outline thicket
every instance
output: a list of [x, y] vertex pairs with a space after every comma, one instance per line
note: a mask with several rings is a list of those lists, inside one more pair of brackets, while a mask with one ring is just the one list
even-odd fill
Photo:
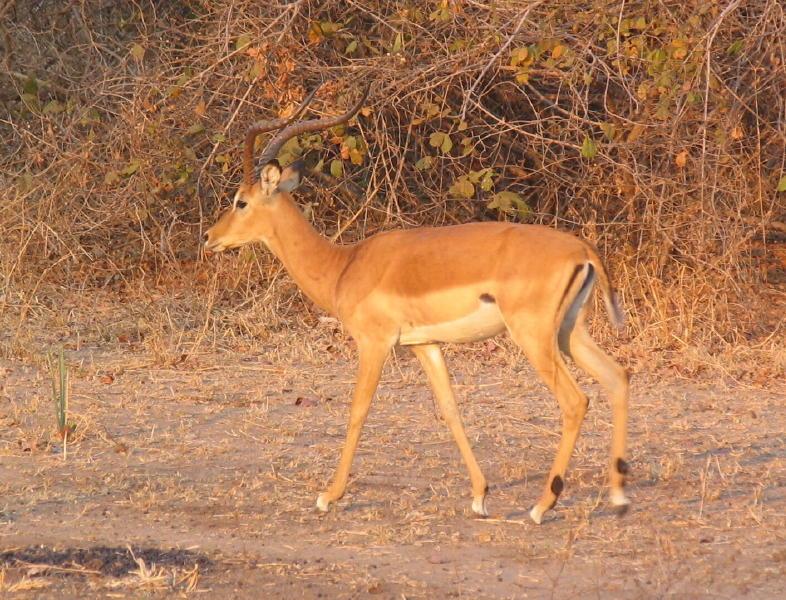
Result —
[[592, 239], [608, 262], [628, 310], [631, 335], [654, 348], [701, 346], [713, 352], [740, 343], [762, 344], [783, 332], [783, 317], [771, 309], [783, 300], [782, 264], [771, 262], [771, 251], [786, 231], [786, 13], [781, 0], [742, 0], [495, 2], [472, 1], [400, 2], [389, 0], [264, 2], [245, 0], [113, 1], [0, 0], [2, 60], [0, 80], [0, 196], [0, 313], [24, 321], [31, 309], [54, 310], [61, 295], [114, 290], [126, 301], [136, 292], [177, 281], [190, 281], [212, 306], [251, 311], [258, 323], [302, 307], [271, 257], [260, 247], [208, 264], [200, 259], [200, 235], [231, 197], [240, 179], [242, 137], [250, 121], [288, 114], [317, 82], [325, 82], [312, 105], [313, 115], [337, 114], [355, 99], [367, 81], [373, 83], [368, 105], [349, 126], [294, 140], [281, 151], [285, 161], [302, 154], [313, 173], [298, 198], [321, 232], [347, 243], [388, 228], [494, 219], [546, 223]]

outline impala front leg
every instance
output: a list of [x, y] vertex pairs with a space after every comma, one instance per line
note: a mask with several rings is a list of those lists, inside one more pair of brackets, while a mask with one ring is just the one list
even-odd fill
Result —
[[316, 505], [319, 510], [324, 512], [328, 510], [331, 503], [341, 498], [345, 491], [353, 458], [358, 444], [362, 427], [368, 414], [370, 404], [379, 381], [381, 373], [389, 348], [382, 349], [372, 346], [359, 346], [359, 370], [351, 406], [349, 421], [345, 444], [332, 482], [326, 491], [319, 495]]

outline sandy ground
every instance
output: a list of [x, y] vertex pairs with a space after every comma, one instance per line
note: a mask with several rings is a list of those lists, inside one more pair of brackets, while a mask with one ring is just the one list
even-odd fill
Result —
[[605, 501], [605, 469], [610, 430], [609, 405], [592, 380], [580, 379], [592, 402], [560, 502], [538, 527], [525, 514], [538, 495], [556, 448], [559, 419], [557, 405], [522, 360], [483, 359], [484, 348], [449, 358], [467, 430], [490, 485], [489, 520], [471, 517], [469, 480], [448, 430], [437, 415], [424, 377], [410, 353], [401, 350], [389, 363], [361, 441], [347, 495], [327, 514], [316, 513], [313, 502], [331, 476], [342, 443], [354, 368], [346, 353], [285, 360], [271, 353], [201, 355], [173, 368], [160, 369], [140, 352], [85, 348], [69, 354], [72, 380], [71, 417], [76, 427], [65, 457], [57, 439], [48, 375], [32, 364], [0, 362], [0, 595], [37, 598], [175, 596], [201, 594], [209, 597], [554, 598], [775, 598], [786, 594], [786, 390], [780, 381], [759, 389], [717, 380], [696, 382], [666, 375], [634, 377], [631, 412], [629, 493], [635, 503], [626, 517], [617, 517]]

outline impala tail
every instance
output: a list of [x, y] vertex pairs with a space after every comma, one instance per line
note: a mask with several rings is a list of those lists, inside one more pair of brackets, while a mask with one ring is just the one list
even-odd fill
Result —
[[623, 327], [625, 318], [623, 311], [619, 303], [617, 294], [611, 282], [606, 266], [597, 254], [593, 252], [590, 262], [594, 268], [599, 282], [604, 302], [610, 321], [614, 327], [619, 329]]
[[594, 250], [589, 246], [589, 255], [586, 259], [575, 265], [563, 295], [557, 317], [558, 342], [560, 347], [566, 354], [570, 355], [569, 339], [581, 309], [587, 300], [596, 280], [599, 284], [610, 322], [615, 328], [620, 329], [624, 323], [624, 314], [619, 304], [605, 265]]

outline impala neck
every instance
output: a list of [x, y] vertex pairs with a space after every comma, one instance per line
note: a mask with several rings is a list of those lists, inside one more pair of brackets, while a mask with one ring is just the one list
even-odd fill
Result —
[[298, 207], [290, 197], [282, 195], [278, 200], [278, 205], [272, 213], [272, 232], [269, 239], [265, 239], [266, 246], [280, 259], [291, 276], [302, 291], [316, 304], [325, 311], [334, 314], [334, 293], [338, 279], [348, 260], [349, 253], [347, 248], [335, 245], [319, 234], [307, 220]]

